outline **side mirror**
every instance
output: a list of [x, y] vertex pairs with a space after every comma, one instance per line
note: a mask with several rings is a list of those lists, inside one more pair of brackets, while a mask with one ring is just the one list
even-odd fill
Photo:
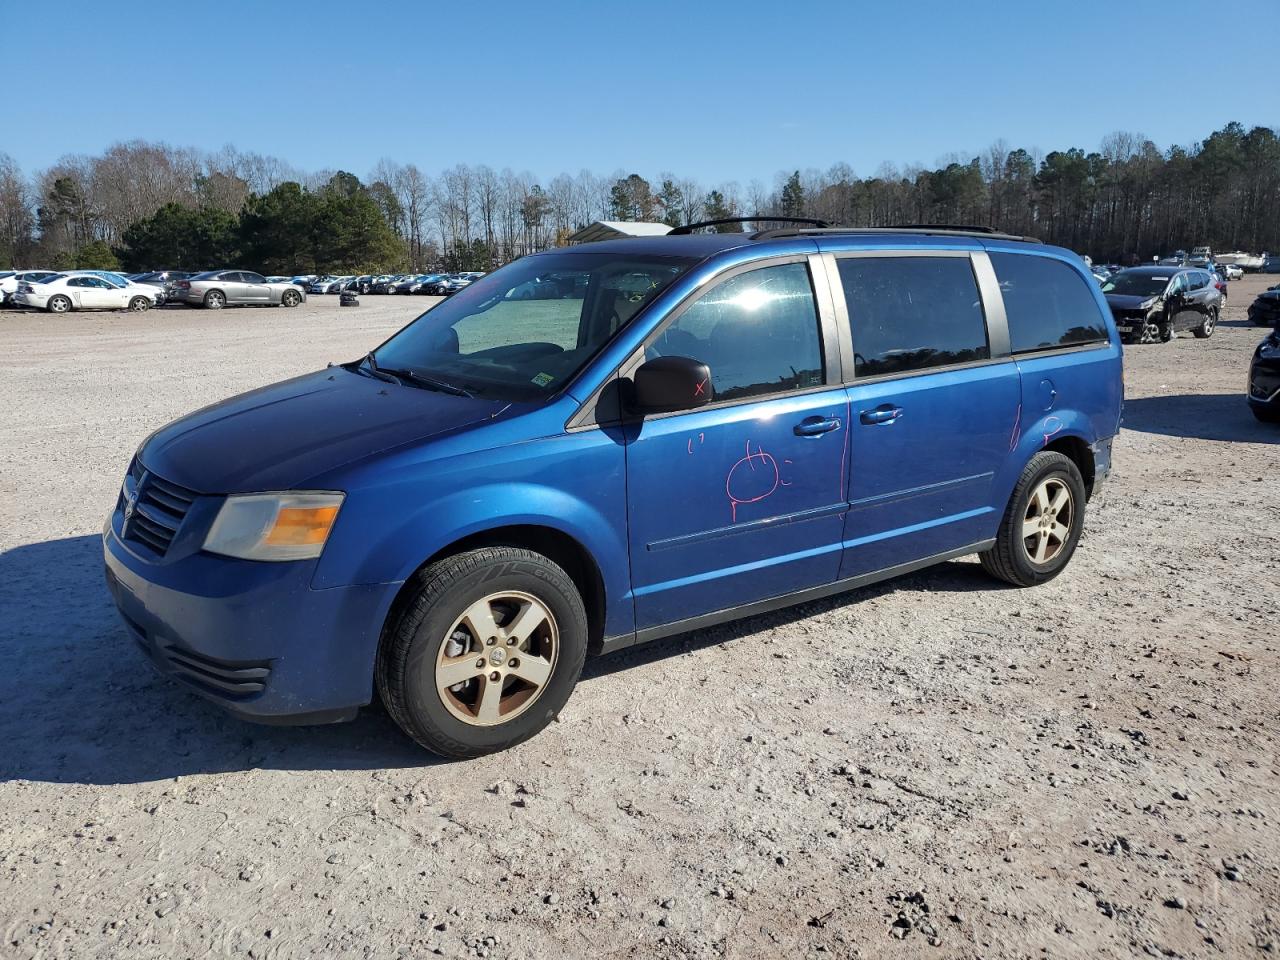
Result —
[[666, 356], [647, 361], [636, 370], [633, 376], [634, 390], [632, 406], [641, 413], [657, 413], [693, 409], [710, 403], [714, 397], [710, 369], [706, 364], [690, 358], [678, 356]]

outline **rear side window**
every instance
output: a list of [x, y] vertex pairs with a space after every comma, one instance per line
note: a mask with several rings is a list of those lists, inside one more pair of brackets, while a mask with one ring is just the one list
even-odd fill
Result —
[[1048, 257], [1005, 253], [990, 253], [990, 258], [1002, 292], [1009, 327], [1011, 350], [1014, 354], [1108, 340], [1108, 335], [1104, 320], [1087, 281], [1065, 263]]
[[837, 264], [850, 319], [856, 376], [863, 377], [905, 372], [988, 359], [990, 354], [985, 318], [969, 257], [860, 257], [838, 259]]
[[734, 400], [823, 384], [822, 346], [809, 270], [804, 263], [790, 263], [756, 269], [730, 278], [711, 289], [681, 314], [648, 348], [647, 356], [687, 356], [709, 365], [716, 400]]

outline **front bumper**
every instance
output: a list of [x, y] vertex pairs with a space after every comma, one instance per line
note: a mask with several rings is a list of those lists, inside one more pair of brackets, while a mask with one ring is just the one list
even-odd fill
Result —
[[374, 661], [382, 624], [399, 585], [390, 584], [312, 589], [310, 585], [316, 561], [273, 563], [245, 561], [196, 552], [168, 561], [154, 556], [143, 544], [121, 538], [123, 515], [115, 508], [103, 533], [107, 585], [131, 637], [160, 671], [243, 719], [268, 723], [314, 723], [347, 720], [372, 699]]

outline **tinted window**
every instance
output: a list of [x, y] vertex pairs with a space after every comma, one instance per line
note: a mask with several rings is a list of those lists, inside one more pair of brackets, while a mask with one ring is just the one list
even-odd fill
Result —
[[968, 257], [863, 257], [837, 260], [851, 323], [856, 376], [874, 376], [987, 359], [990, 355], [983, 309]]
[[85, 287], [89, 287], [93, 285], [88, 278], [82, 277], [73, 277], [67, 281], [67, 286], [80, 288]]
[[[1002, 293], [1008, 321], [1012, 353], [1018, 353], [1106, 340], [1108, 335], [1104, 319], [1087, 282], [1064, 262], [1040, 256], [991, 252], [990, 256]], [[1132, 287], [1141, 286], [1140, 295], [1153, 295], [1162, 290], [1166, 280], [1142, 276], [1118, 290], [1119, 284], [1104, 285], [1106, 292], [1125, 292]]]
[[716, 286], [693, 303], [654, 342], [646, 353], [648, 357], [678, 355], [700, 360], [710, 366], [715, 400], [730, 400], [823, 384], [821, 339], [811, 283], [806, 263], [794, 263], [762, 268], [738, 275]]
[[242, 282], [261, 284], [266, 282], [264, 277], [258, 274], [250, 272], [241, 272], [240, 277]]

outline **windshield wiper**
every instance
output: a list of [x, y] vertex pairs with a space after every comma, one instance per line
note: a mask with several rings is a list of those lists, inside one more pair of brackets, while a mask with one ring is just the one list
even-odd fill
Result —
[[370, 351], [363, 359], [362, 363], [366, 363], [370, 372], [375, 378], [402, 386], [400, 378], [390, 371], [384, 371], [378, 366], [374, 352]]
[[470, 398], [474, 395], [465, 388], [420, 374], [411, 370], [398, 368], [388, 369], [377, 368], [382, 372], [413, 384], [457, 396]]

